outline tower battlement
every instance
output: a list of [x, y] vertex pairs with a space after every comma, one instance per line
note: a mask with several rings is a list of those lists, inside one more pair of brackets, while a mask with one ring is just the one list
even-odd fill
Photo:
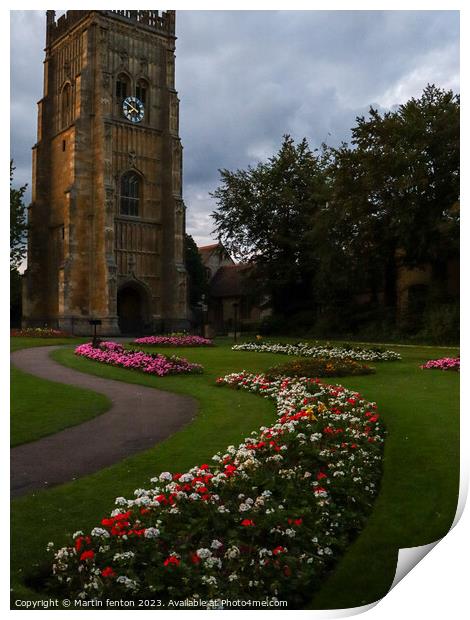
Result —
[[[97, 13], [126, 22], [135, 22], [144, 27], [170, 35], [174, 36], [175, 32], [175, 11], [143, 10], [109, 10], [107, 11], [95, 11]], [[80, 21], [94, 11], [87, 10], [70, 10], [61, 16], [56, 21], [54, 9], [46, 11], [47, 31], [47, 45], [51, 45], [55, 41], [65, 34]]]

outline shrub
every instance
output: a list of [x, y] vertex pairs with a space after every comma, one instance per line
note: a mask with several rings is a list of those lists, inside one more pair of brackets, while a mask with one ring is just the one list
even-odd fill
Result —
[[274, 366], [267, 370], [266, 375], [273, 378], [282, 376], [295, 377], [336, 377], [371, 374], [374, 373], [375, 369], [350, 359], [314, 358], [291, 361], [287, 363]]
[[444, 344], [457, 343], [459, 340], [459, 322], [460, 318], [459, 305], [450, 303], [433, 307], [425, 313], [423, 336], [435, 344]]
[[329, 386], [312, 379], [270, 381], [263, 375], [236, 373], [217, 380], [219, 384], [256, 393], [275, 400], [279, 419], [272, 427], [263, 427], [236, 447], [232, 446], [212, 458], [214, 465], [202, 464], [184, 473], [164, 472], [151, 480], [153, 488], [136, 490], [134, 499], [117, 498], [117, 508], [86, 536], [83, 531], [76, 532], [70, 545], [55, 551], [52, 570], [60, 591], [71, 599], [158, 599], [165, 606], [170, 599], [287, 600], [290, 606], [299, 606], [308, 599], [364, 524], [379, 488], [384, 432], [374, 404], [339, 386]]

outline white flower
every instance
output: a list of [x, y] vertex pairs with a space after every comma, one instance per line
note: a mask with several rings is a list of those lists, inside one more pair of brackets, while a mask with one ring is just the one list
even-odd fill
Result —
[[205, 548], [200, 548], [202, 549], [198, 549], [196, 553], [197, 555], [200, 559], [206, 559], [211, 557], [212, 556], [212, 552], [209, 549]]
[[213, 576], [209, 576], [203, 575], [201, 579], [202, 583], [206, 583], [208, 585], [217, 585], [217, 581], [215, 577]]
[[127, 589], [134, 590], [138, 589], [138, 584], [136, 581], [129, 578], [127, 576], [121, 575], [122, 576], [118, 576], [116, 580], [118, 583], [122, 583]]
[[91, 534], [93, 536], [107, 538], [111, 537], [108, 531], [102, 528], [97, 527], [92, 529]]
[[128, 551], [127, 552], [117, 553], [113, 556], [113, 561], [116, 562], [124, 562], [131, 559], [135, 556], [134, 552]]
[[240, 551], [238, 547], [235, 546], [229, 547], [225, 553], [225, 557], [229, 559], [234, 559], [239, 557], [240, 555]]
[[211, 544], [211, 548], [216, 549], [216, 550], [223, 546], [223, 543], [216, 539], [214, 539]]
[[144, 537], [148, 539], [153, 539], [158, 538], [160, 534], [160, 530], [157, 530], [159, 529], [152, 527], [150, 527], [146, 529], [144, 533]]
[[169, 472], [162, 472], [159, 476], [159, 478], [158, 478], [160, 482], [168, 481], [172, 481], [173, 477], [171, 473]]

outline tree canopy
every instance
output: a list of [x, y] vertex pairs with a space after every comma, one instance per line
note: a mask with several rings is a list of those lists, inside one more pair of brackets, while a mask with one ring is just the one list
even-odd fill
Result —
[[207, 280], [204, 266], [196, 244], [191, 235], [187, 234], [185, 236], [185, 265], [188, 273], [189, 287], [189, 302], [191, 306], [194, 306], [201, 301], [203, 295], [207, 293]]
[[12, 186], [15, 167], [12, 160], [10, 162], [10, 269], [17, 269], [24, 258], [26, 254], [26, 233], [27, 229], [26, 216], [26, 208], [24, 202], [24, 196], [27, 186], [25, 185], [17, 189]]
[[381, 112], [371, 107], [367, 116], [357, 117], [350, 144], [344, 143], [336, 148], [325, 145], [312, 153], [305, 138], [297, 144], [287, 134], [278, 153], [266, 161], [235, 172], [220, 169], [220, 184], [213, 194], [218, 208], [214, 213], [215, 233], [236, 258], [255, 263], [259, 284], [270, 294], [275, 312], [287, 317], [301, 310], [344, 309], [358, 293], [368, 291], [374, 300], [379, 292], [384, 293], [385, 305], [393, 311], [396, 303], [397, 268], [401, 264], [411, 267], [431, 266], [436, 282], [444, 273], [448, 258], [458, 256], [459, 238], [459, 129], [460, 99], [452, 92], [428, 85], [420, 97], [412, 99], [390, 111]]

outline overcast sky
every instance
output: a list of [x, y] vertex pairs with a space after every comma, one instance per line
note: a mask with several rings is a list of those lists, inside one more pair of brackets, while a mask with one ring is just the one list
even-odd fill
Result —
[[[332, 145], [350, 139], [350, 129], [355, 123], [355, 117], [366, 113], [371, 104], [383, 109], [390, 108], [420, 94], [427, 82], [459, 92], [459, 15], [456, 11], [178, 11], [176, 77], [180, 100], [180, 131], [184, 149], [184, 196], [187, 207], [187, 229], [199, 244], [210, 243], [213, 225], [210, 215], [215, 206], [209, 195], [218, 185], [218, 168], [243, 168], [269, 157], [279, 149], [283, 134], [288, 133], [299, 139], [306, 136], [312, 148], [325, 141]], [[11, 154], [16, 164], [15, 185], [31, 181], [31, 149], [36, 137], [36, 103], [42, 96], [43, 51], [45, 39], [45, 13], [41, 11], [11, 11]]]

